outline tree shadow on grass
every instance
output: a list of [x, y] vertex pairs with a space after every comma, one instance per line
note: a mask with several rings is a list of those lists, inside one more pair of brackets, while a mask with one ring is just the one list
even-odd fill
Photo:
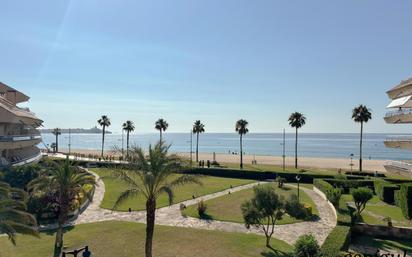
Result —
[[[44, 234], [49, 235], [54, 235], [56, 233], [57, 229], [53, 229], [49, 230], [43, 231]], [[68, 227], [64, 227], [63, 231], [65, 232], [63, 233], [66, 233], [74, 229], [75, 226], [66, 226]]]
[[214, 220], [213, 216], [206, 213], [201, 215], [198, 217], [202, 220], [208, 221], [212, 221]]
[[293, 256], [289, 253], [284, 252], [277, 250], [270, 246], [268, 247], [269, 251], [267, 251], [261, 252], [261, 256], [266, 257], [291, 257]]

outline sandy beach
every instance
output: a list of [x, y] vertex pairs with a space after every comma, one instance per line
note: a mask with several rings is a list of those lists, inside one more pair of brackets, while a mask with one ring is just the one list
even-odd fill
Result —
[[[334, 169], [350, 170], [350, 159], [334, 158], [326, 158], [320, 157], [316, 158], [312, 157], [298, 157], [299, 167], [304, 168]], [[251, 164], [254, 159], [260, 164], [282, 166], [282, 156], [262, 156], [244, 155], [244, 164]], [[385, 172], [384, 166], [385, 160], [363, 159], [364, 171], [374, 171]], [[220, 163], [239, 163], [239, 155], [216, 153], [216, 161]], [[87, 154], [100, 155], [100, 151], [98, 150], [72, 149], [71, 152], [74, 153]], [[213, 153], [199, 153], [199, 160], [213, 160]], [[286, 156], [286, 166], [294, 166], [294, 156]], [[181, 157], [190, 158], [190, 152], [178, 153]], [[358, 160], [354, 159], [353, 162], [353, 170], [358, 170]], [[117, 155], [110, 150], [105, 151], [105, 155]], [[69, 149], [61, 149], [61, 152], [67, 153]], [[195, 154], [193, 154], [193, 160], [195, 160]]]

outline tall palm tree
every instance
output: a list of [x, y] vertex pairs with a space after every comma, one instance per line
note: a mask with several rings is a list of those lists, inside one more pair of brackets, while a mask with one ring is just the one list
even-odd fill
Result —
[[159, 119], [155, 122], [155, 129], [159, 130], [160, 132], [160, 141], [162, 141], [162, 132], [166, 131], [169, 125], [166, 120], [165, 120], [161, 118]]
[[242, 119], [241, 119], [237, 121], [235, 127], [236, 133], [237, 131], [240, 136], [240, 168], [243, 169], [243, 135], [247, 134], [249, 131], [247, 127], [248, 126], [248, 122], [246, 120]]
[[291, 114], [288, 120], [290, 126], [296, 129], [295, 136], [295, 169], [299, 168], [298, 167], [297, 149], [298, 147], [298, 129], [305, 125], [306, 121], [306, 117], [301, 113], [297, 112], [295, 112]]
[[198, 154], [199, 138], [199, 134], [205, 132], [205, 128], [204, 124], [202, 124], [200, 120], [196, 120], [193, 126], [193, 133], [196, 134], [197, 138], [196, 149], [196, 162], [198, 162]]
[[71, 207], [77, 203], [81, 194], [90, 198], [91, 198], [89, 192], [85, 190], [85, 185], [90, 185], [94, 187], [96, 184], [95, 177], [92, 175], [79, 168], [71, 166], [69, 161], [68, 159], [62, 164], [57, 165], [49, 170], [44, 172], [37, 178], [33, 180], [27, 185], [30, 192], [42, 191], [51, 196], [51, 200], [55, 207], [55, 211], [57, 218], [57, 223], [58, 225], [56, 235], [54, 250], [54, 256], [56, 257], [60, 256], [63, 244], [63, 236], [64, 232], [63, 227], [68, 219], [68, 215], [71, 210]]
[[0, 234], [6, 234], [13, 244], [17, 243], [16, 242], [16, 234], [19, 233], [23, 234], [32, 235], [38, 237], [37, 227], [37, 223], [35, 218], [30, 214], [26, 212], [26, 203], [27, 195], [24, 191], [19, 189], [11, 188], [9, 184], [0, 181]]
[[53, 135], [55, 135], [55, 152], [58, 152], [58, 138], [61, 134], [61, 129], [59, 128], [54, 128], [52, 132]]
[[135, 147], [131, 149], [131, 161], [127, 169], [115, 170], [113, 173], [114, 176], [122, 180], [128, 184], [129, 188], [120, 194], [113, 207], [115, 209], [126, 200], [141, 194], [146, 200], [146, 230], [145, 257], [152, 257], [152, 244], [154, 231], [156, 204], [157, 199], [162, 193], [166, 193], [169, 200], [169, 204], [173, 204], [174, 194], [173, 189], [178, 186], [190, 183], [194, 183], [201, 184], [197, 177], [192, 175], [183, 175], [173, 179], [169, 176], [183, 167], [181, 165], [182, 161], [175, 155], [169, 155], [168, 150], [171, 146], [166, 146], [161, 140], [153, 147], [149, 146], [148, 156], [145, 156], [144, 151], [140, 148]]
[[360, 145], [359, 164], [359, 170], [362, 171], [362, 154], [363, 134], [363, 124], [368, 122], [368, 121], [372, 119], [372, 117], [371, 110], [367, 108], [367, 107], [363, 105], [359, 105], [359, 106], [354, 108], [352, 112], [352, 119], [356, 122], [361, 124], [360, 137]]
[[106, 127], [109, 127], [111, 124], [110, 120], [107, 115], [102, 115], [100, 119], [97, 121], [100, 126], [102, 126], [102, 144], [101, 157], [105, 156], [104, 155], [104, 143], [105, 139]]
[[129, 136], [130, 132], [134, 131], [135, 130], [135, 126], [133, 122], [129, 120], [124, 123], [123, 123], [122, 127], [124, 131], [125, 130], [127, 134], [127, 138], [126, 139], [127, 145], [126, 158], [128, 158], [129, 154]]

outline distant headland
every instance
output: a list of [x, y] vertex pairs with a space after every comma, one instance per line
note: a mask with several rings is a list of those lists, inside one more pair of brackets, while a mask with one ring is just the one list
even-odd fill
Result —
[[[102, 129], [101, 129], [96, 126], [95, 127], [88, 129], [79, 128], [61, 129], [61, 133], [65, 133], [66, 134], [70, 133], [75, 134], [100, 134], [102, 133]], [[40, 129], [40, 132], [43, 133], [53, 133], [51, 132], [55, 129]], [[106, 130], [105, 134], [112, 134], [112, 132]]]

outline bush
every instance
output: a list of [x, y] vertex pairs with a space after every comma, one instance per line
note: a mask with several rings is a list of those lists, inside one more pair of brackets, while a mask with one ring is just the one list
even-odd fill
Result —
[[283, 188], [283, 186], [286, 181], [287, 180], [281, 177], [279, 175], [276, 180], [278, 182], [278, 186], [279, 188]]
[[374, 180], [367, 180], [363, 179], [359, 180], [350, 180], [330, 179], [323, 179], [327, 182], [336, 188], [342, 188], [344, 193], [349, 193], [350, 191], [350, 189], [362, 187], [367, 187], [371, 189], [374, 189]]
[[199, 217], [204, 217], [206, 213], [207, 207], [207, 205], [203, 202], [205, 201], [201, 200], [198, 203], [197, 208]]
[[313, 235], [309, 234], [311, 235], [303, 235], [299, 237], [294, 246], [294, 257], [315, 257], [320, 256], [320, 248], [318, 243], [316, 239]]
[[393, 204], [395, 200], [395, 191], [400, 189], [398, 185], [391, 184], [387, 182], [383, 181], [375, 181], [375, 192], [378, 197], [383, 201], [390, 204]]
[[25, 189], [26, 185], [32, 180], [38, 177], [38, 173], [41, 169], [42, 168], [38, 165], [27, 165], [25, 166], [13, 167], [5, 170], [4, 173], [4, 181], [9, 184], [13, 187], [23, 189]]
[[338, 225], [347, 226], [351, 226], [352, 224], [352, 214], [355, 210], [354, 209], [349, 207], [344, 199], [340, 199], [339, 203], [339, 207], [337, 209], [337, 223]]
[[339, 206], [339, 202], [341, 198], [342, 192], [341, 194], [341, 189], [335, 188], [331, 188], [333, 189], [328, 189], [326, 192], [327, 199], [336, 207]]
[[345, 174], [349, 175], [362, 176], [379, 177], [386, 177], [385, 174], [381, 173], [370, 172], [366, 172], [362, 171], [363, 172], [345, 172]]
[[292, 194], [288, 200], [285, 205], [285, 209], [288, 214], [292, 217], [296, 218], [297, 219], [307, 219], [311, 218], [312, 214], [312, 209], [310, 205], [306, 205], [306, 206], [300, 203], [298, 198], [296, 194]]
[[400, 207], [405, 218], [410, 219], [412, 218], [412, 184], [402, 184], [400, 188], [399, 193], [397, 191], [397, 205]]
[[360, 188], [356, 189], [353, 189], [351, 193], [352, 196], [357, 210], [358, 215], [360, 216], [362, 211], [365, 209], [366, 205], [366, 204], [373, 196], [373, 191], [368, 188]]
[[326, 192], [329, 190], [333, 189], [334, 187], [329, 183], [322, 179], [315, 179], [314, 178], [313, 185], [321, 191], [326, 195]]
[[339, 252], [347, 250], [349, 246], [350, 242], [351, 233], [350, 231], [350, 227], [346, 226], [336, 226], [328, 236], [325, 241], [321, 248], [321, 251], [323, 255], [323, 257], [334, 257], [339, 256]]

